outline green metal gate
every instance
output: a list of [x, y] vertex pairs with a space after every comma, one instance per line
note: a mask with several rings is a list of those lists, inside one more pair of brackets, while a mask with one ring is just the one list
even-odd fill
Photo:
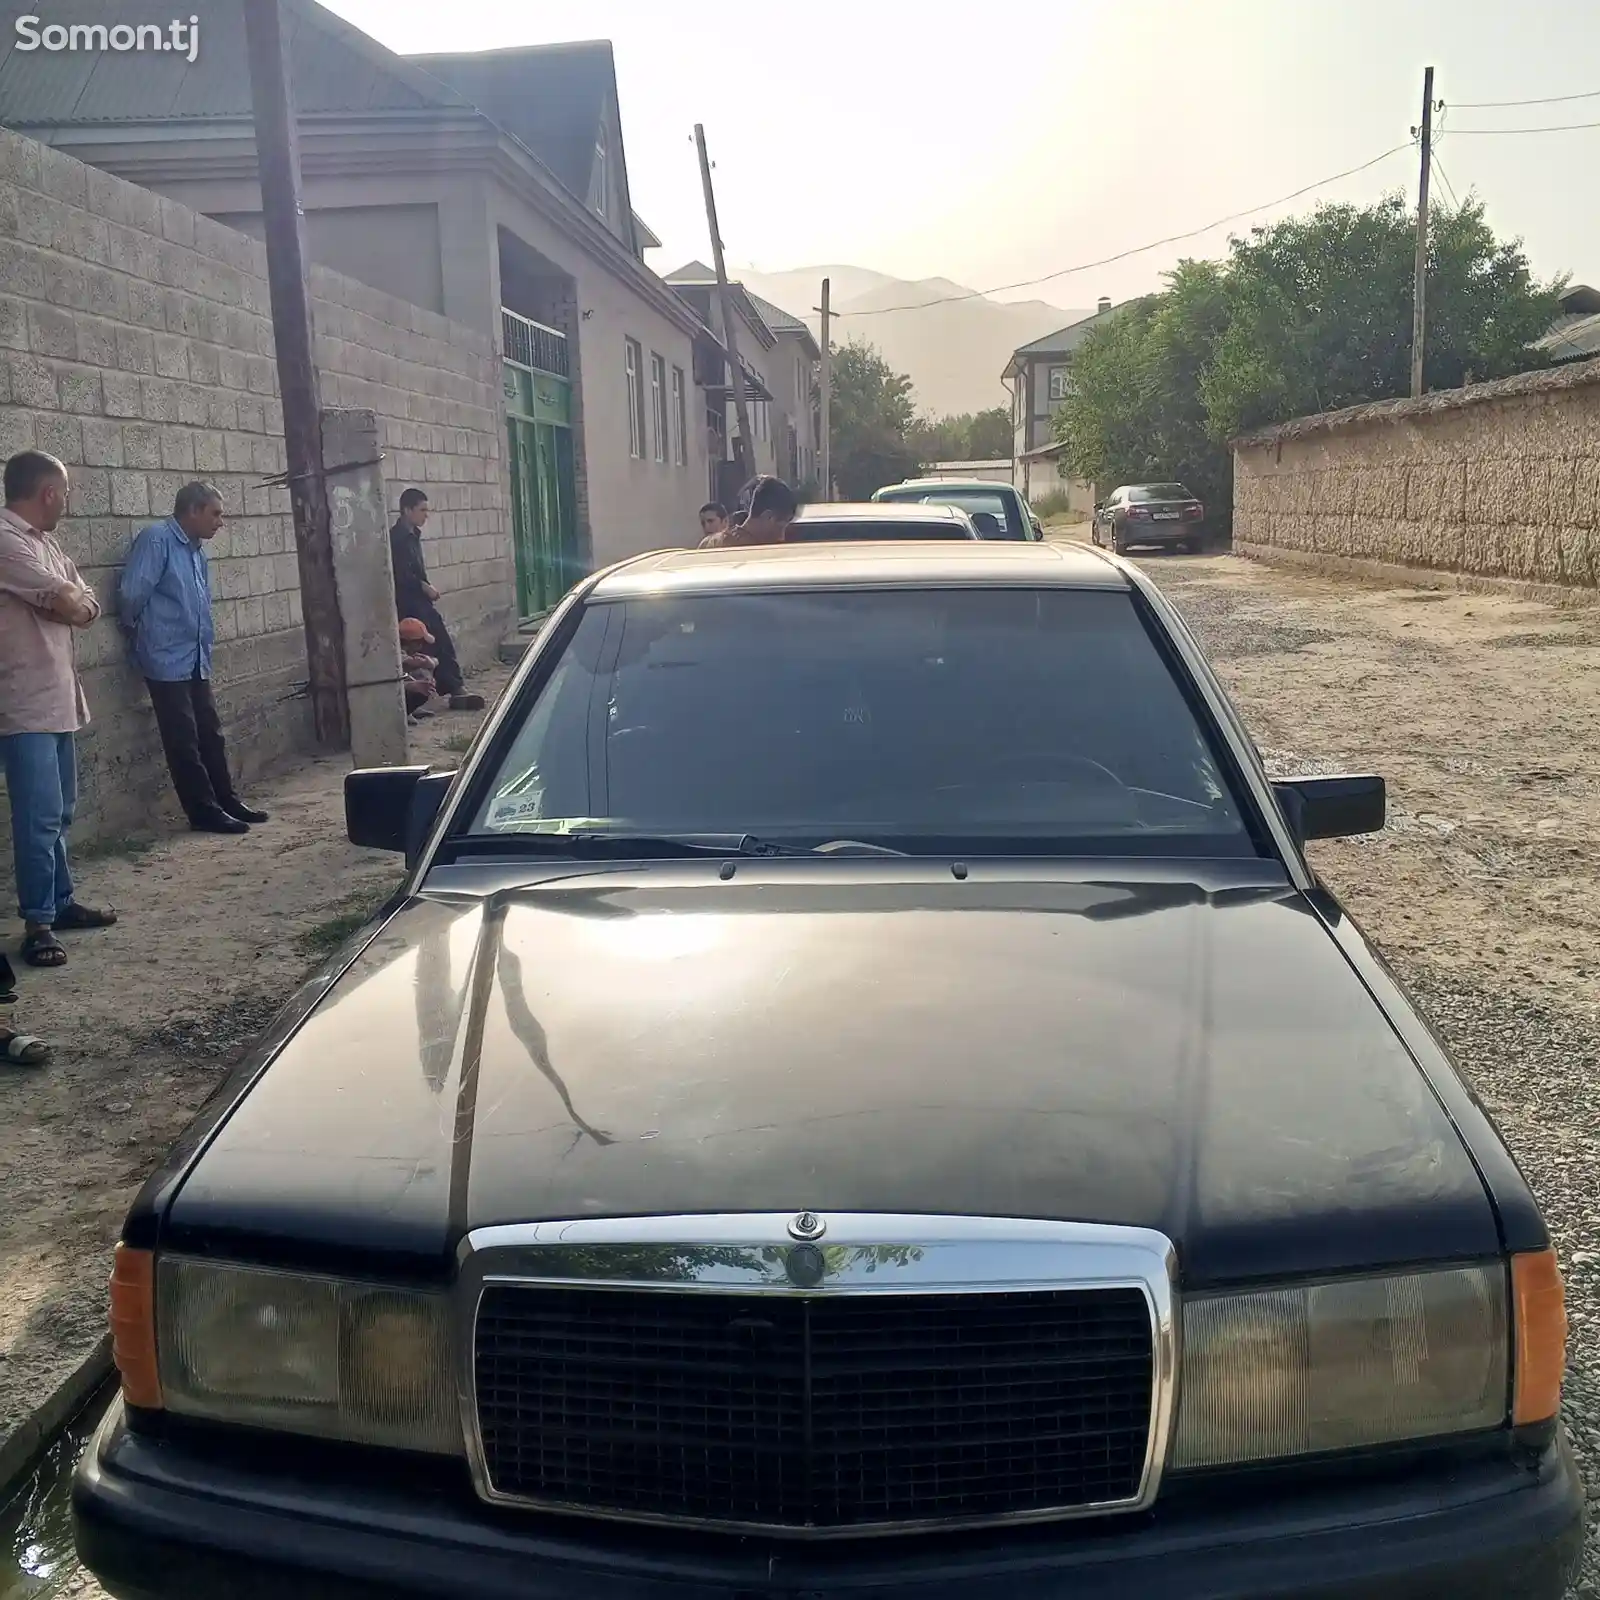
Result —
[[[578, 527], [570, 387], [567, 377], [507, 359], [503, 364], [518, 610], [521, 616], [533, 615], [554, 606], [586, 572]], [[549, 352], [548, 365], [565, 365], [565, 342], [559, 334], [504, 311], [503, 320], [521, 325], [509, 330], [506, 348], [520, 354]], [[527, 335], [537, 329], [538, 343]]]

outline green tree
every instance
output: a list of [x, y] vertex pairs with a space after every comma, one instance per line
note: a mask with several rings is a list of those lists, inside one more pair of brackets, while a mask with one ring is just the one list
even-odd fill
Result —
[[1013, 428], [1011, 414], [1007, 407], [997, 406], [976, 413], [971, 417], [967, 434], [967, 459], [978, 460], [1010, 459], [1013, 445]]
[[866, 500], [879, 488], [906, 478], [917, 467], [917, 452], [907, 440], [914, 424], [911, 379], [893, 371], [873, 346], [853, 341], [834, 353], [830, 410], [831, 466], [839, 493], [845, 500]]
[[964, 413], [938, 418], [918, 417], [908, 432], [908, 442], [915, 452], [920, 465], [926, 467], [940, 461], [1009, 459], [1012, 451], [1012, 425], [1010, 413], [1005, 407], [994, 407], [975, 413]]
[[[1370, 207], [1327, 206], [1234, 241], [1226, 271], [1232, 312], [1202, 386], [1211, 429], [1218, 439], [1294, 416], [1409, 394], [1415, 217], [1400, 197], [1394, 195]], [[1469, 197], [1460, 207], [1435, 209], [1430, 218], [1424, 381], [1426, 389], [1456, 389], [1471, 377], [1489, 379], [1536, 367], [1544, 358], [1529, 348], [1553, 321], [1562, 284], [1536, 285], [1519, 241], [1498, 241], [1488, 226], [1481, 202]]]
[[[1401, 198], [1391, 197], [1369, 207], [1326, 206], [1234, 240], [1222, 262], [1184, 262], [1168, 276], [1164, 292], [1129, 306], [1089, 334], [1073, 360], [1073, 392], [1056, 420], [1069, 472], [1102, 485], [1159, 477], [1182, 480], [1222, 519], [1231, 501], [1231, 464], [1225, 443], [1240, 432], [1297, 416], [1409, 393], [1414, 218]], [[1562, 283], [1536, 284], [1519, 242], [1497, 241], [1476, 199], [1459, 206], [1435, 210], [1430, 227], [1425, 383], [1431, 388], [1458, 387], [1470, 376], [1485, 380], [1543, 364], [1530, 346], [1555, 317]]]
[[913, 422], [907, 436], [908, 445], [915, 453], [919, 467], [926, 468], [938, 462], [965, 458], [968, 418], [959, 416], [937, 418], [918, 417]]

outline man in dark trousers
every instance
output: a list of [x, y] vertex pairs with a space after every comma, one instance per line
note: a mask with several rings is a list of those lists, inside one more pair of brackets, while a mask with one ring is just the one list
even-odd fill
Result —
[[239, 799], [229, 769], [223, 732], [211, 685], [214, 632], [206, 544], [219, 532], [225, 515], [220, 492], [210, 484], [192, 481], [178, 491], [172, 516], [141, 531], [131, 547], [119, 584], [119, 621], [128, 634], [135, 663], [147, 682], [166, 758], [179, 799], [194, 831], [240, 836], [269, 817]]
[[397, 616], [399, 620], [414, 619], [421, 621], [434, 639], [433, 654], [438, 663], [436, 675], [437, 688], [454, 710], [482, 710], [485, 703], [482, 696], [466, 692], [464, 679], [451, 635], [437, 605], [439, 592], [429, 581], [422, 546], [422, 530], [430, 514], [426, 493], [413, 486], [402, 493], [398, 519], [390, 533]]

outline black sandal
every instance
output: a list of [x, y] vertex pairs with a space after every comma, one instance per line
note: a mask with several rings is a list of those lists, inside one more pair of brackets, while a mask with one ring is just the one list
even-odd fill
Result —
[[57, 911], [54, 921], [54, 928], [59, 931], [81, 931], [107, 928], [116, 924], [118, 919], [115, 910], [104, 910], [84, 906], [74, 901]]
[[46, 929], [26, 934], [21, 947], [22, 958], [29, 965], [36, 968], [59, 968], [67, 963], [67, 953], [51, 930]]

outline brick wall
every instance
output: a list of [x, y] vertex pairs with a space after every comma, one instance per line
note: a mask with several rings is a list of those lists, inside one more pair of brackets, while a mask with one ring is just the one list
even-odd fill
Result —
[[[287, 491], [259, 486], [286, 467], [263, 246], [201, 215], [0, 129], [0, 458], [30, 446], [59, 455], [71, 469], [74, 494], [60, 539], [106, 603], [132, 535], [168, 512], [178, 487], [196, 476], [216, 482], [229, 519], [210, 550], [217, 628], [216, 685], [237, 766], [246, 778], [310, 745], [301, 603]], [[487, 659], [505, 629], [513, 599], [497, 366], [487, 340], [430, 312], [318, 269], [313, 283], [324, 404], [366, 407], [378, 413], [390, 505], [414, 481], [428, 490], [435, 517], [428, 530], [430, 570], [466, 660]], [[80, 836], [128, 831], [151, 821], [152, 810], [175, 812], [142, 684], [127, 665], [120, 632], [109, 616], [79, 636], [80, 663], [95, 723], [81, 739]]]
[[1414, 567], [1484, 579], [1588, 589], [1600, 584], [1600, 360], [1407, 400], [1383, 403], [1302, 419], [1234, 441], [1234, 537], [1237, 550], [1294, 559]]

